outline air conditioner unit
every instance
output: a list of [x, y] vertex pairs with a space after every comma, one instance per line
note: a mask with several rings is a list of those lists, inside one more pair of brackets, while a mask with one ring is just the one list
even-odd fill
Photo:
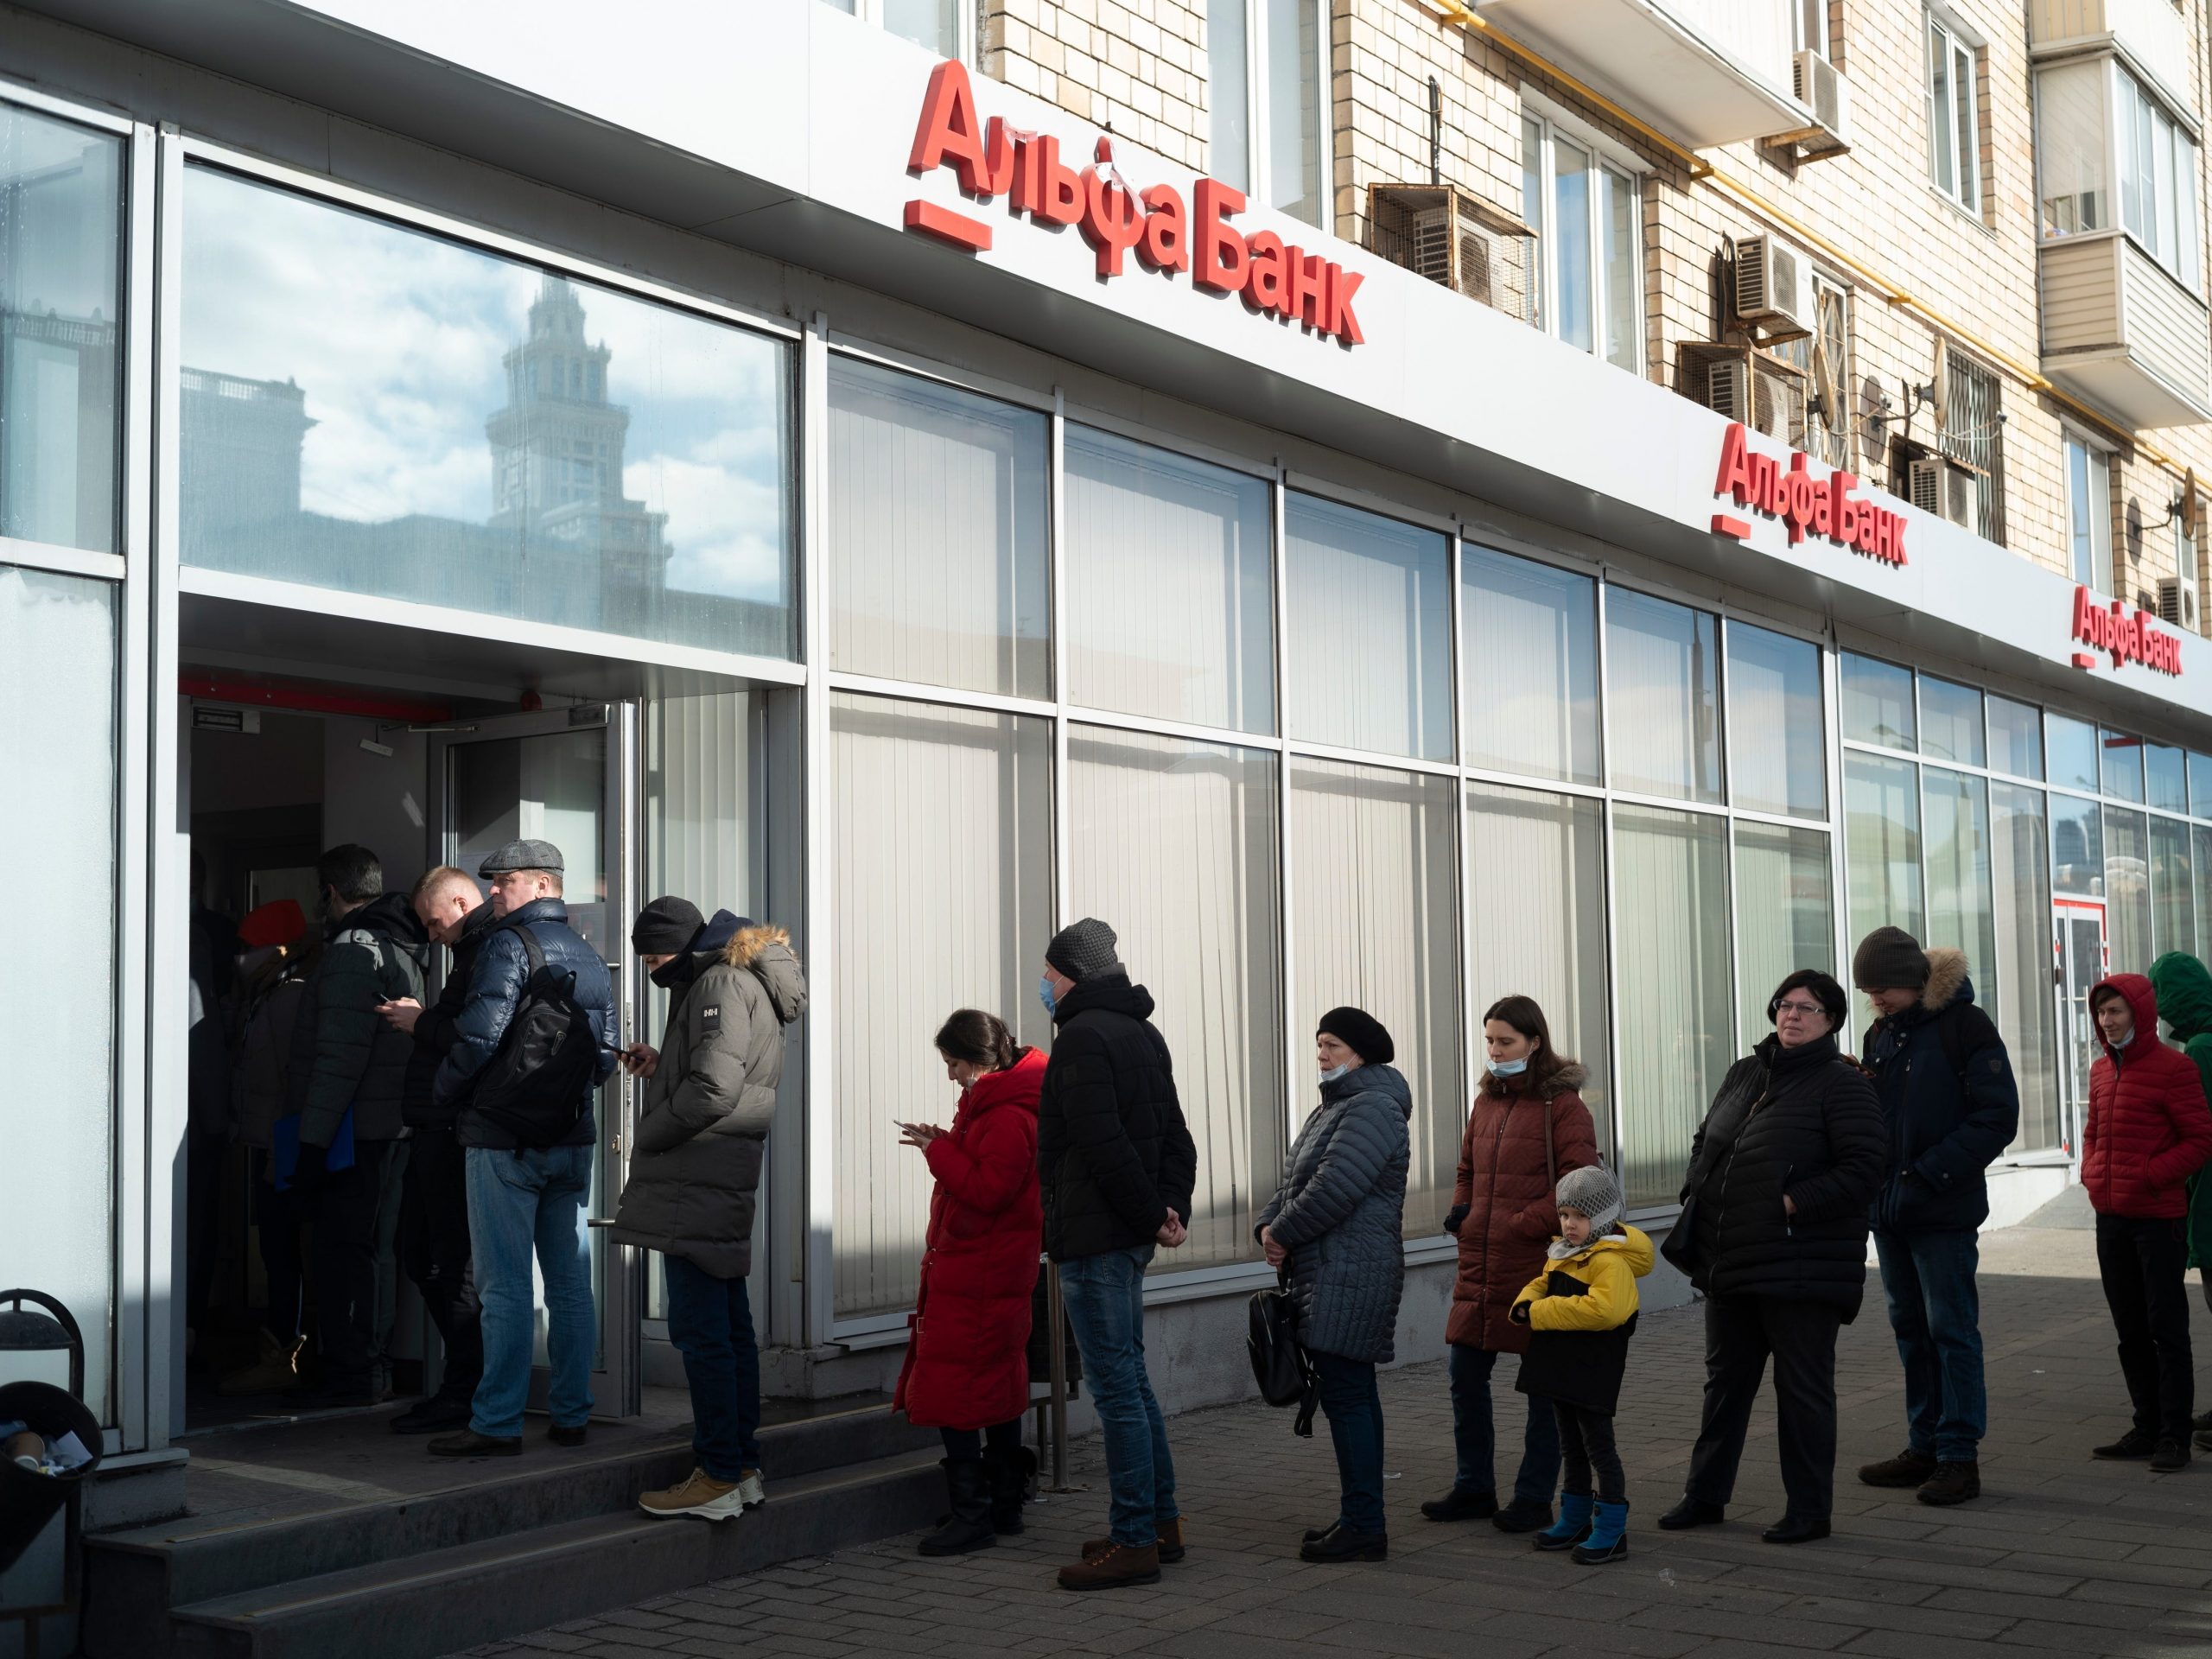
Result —
[[2160, 578], [2156, 611], [2163, 621], [2193, 632], [2198, 631], [2197, 598], [2193, 583], [2186, 583], [2177, 577]]
[[1803, 444], [1806, 415], [1805, 387], [1802, 379], [1745, 352], [1715, 357], [1705, 364], [1705, 402], [1713, 411], [1794, 448]]
[[1814, 333], [1814, 302], [1809, 271], [1803, 254], [1767, 233], [1738, 239], [1735, 250], [1735, 308], [1737, 317], [1753, 324], [1770, 340], [1792, 340], [1808, 337]]
[[1978, 502], [1977, 479], [1973, 471], [1942, 456], [1927, 456], [1912, 459], [1908, 465], [1908, 495], [1914, 506], [1968, 529], [1974, 528]]
[[1822, 159], [1847, 153], [1852, 147], [1849, 83], [1833, 64], [1815, 49], [1799, 50], [1793, 59], [1793, 95], [1812, 115], [1814, 124], [1776, 136], [1767, 142], [1793, 149], [1801, 160]]
[[1535, 232], [1518, 218], [1452, 186], [1376, 184], [1369, 188], [1370, 247], [1378, 256], [1525, 322], [1536, 321]]

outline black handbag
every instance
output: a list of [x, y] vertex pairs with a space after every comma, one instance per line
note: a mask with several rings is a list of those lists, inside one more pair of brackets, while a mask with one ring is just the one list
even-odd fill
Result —
[[1312, 1363], [1297, 1336], [1297, 1313], [1286, 1272], [1276, 1287], [1258, 1291], [1249, 1299], [1248, 1349], [1260, 1394], [1269, 1405], [1280, 1408], [1298, 1407], [1294, 1433], [1310, 1438], [1319, 1401], [1319, 1383]]

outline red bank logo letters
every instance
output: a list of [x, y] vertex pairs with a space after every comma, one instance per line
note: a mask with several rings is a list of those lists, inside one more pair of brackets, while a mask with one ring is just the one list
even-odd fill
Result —
[[[2071, 635], [2074, 639], [2109, 653], [2115, 670], [2130, 662], [2139, 662], [2152, 671], [2177, 677], [2183, 672], [2178, 637], [2157, 629], [2153, 613], [2138, 608], [2131, 617], [2122, 601], [2114, 599], [2107, 607], [2098, 604], [2087, 587], [2077, 585], [2073, 604]], [[2074, 666], [2087, 669], [2094, 665], [2094, 655], [2078, 652], [2073, 657]]]
[[[1109, 140], [1099, 139], [1096, 162], [1078, 174], [1062, 161], [1055, 137], [1014, 132], [1000, 116], [979, 124], [968, 73], [961, 63], [947, 60], [931, 72], [909, 159], [909, 171], [918, 176], [946, 164], [954, 168], [963, 193], [987, 201], [1007, 194], [1011, 211], [1050, 226], [1075, 226], [1095, 250], [1101, 278], [1120, 276], [1131, 252], [1148, 269], [1166, 272], [1190, 271], [1196, 287], [1242, 296], [1248, 308], [1337, 339], [1348, 347], [1364, 343], [1352, 302], [1364, 277], [1263, 231], [1244, 235], [1228, 222], [1248, 206], [1243, 194], [1214, 179], [1200, 179], [1189, 207], [1179, 189], [1163, 183], [1134, 194], [1112, 166]], [[992, 227], [978, 219], [916, 199], [905, 206], [905, 227], [975, 252], [992, 245]]]
[[[1905, 516], [1849, 493], [1860, 483], [1856, 475], [1834, 468], [1825, 480], [1815, 480], [1808, 470], [1808, 456], [1793, 451], [1786, 472], [1777, 458], [1749, 451], [1745, 425], [1731, 423], [1726, 435], [1713, 493], [1731, 495], [1737, 505], [1784, 521], [1792, 546], [1802, 542], [1808, 532], [1890, 564], [1905, 564]], [[1713, 531], [1745, 540], [1751, 534], [1748, 522], [1726, 514], [1713, 515]]]

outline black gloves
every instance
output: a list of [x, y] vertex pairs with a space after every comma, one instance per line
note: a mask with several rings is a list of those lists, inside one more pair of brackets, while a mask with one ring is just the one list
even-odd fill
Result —
[[1471, 1205], [1467, 1204], [1456, 1204], [1447, 1212], [1443, 1222], [1443, 1231], [1456, 1236], [1471, 1211]]

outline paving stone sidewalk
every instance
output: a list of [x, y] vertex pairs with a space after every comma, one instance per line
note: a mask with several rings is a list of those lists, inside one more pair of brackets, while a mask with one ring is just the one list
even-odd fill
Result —
[[1385, 1373], [1392, 1554], [1387, 1565], [1310, 1567], [1295, 1560], [1300, 1530], [1334, 1518], [1336, 1490], [1325, 1426], [1310, 1443], [1292, 1437], [1289, 1414], [1247, 1404], [1189, 1414], [1171, 1424], [1191, 1554], [1156, 1587], [1072, 1597], [1052, 1587], [1052, 1570], [1102, 1528], [1105, 1482], [1096, 1440], [1077, 1443], [1072, 1478], [1089, 1490], [1031, 1508], [1026, 1535], [950, 1563], [917, 1558], [911, 1537], [782, 1567], [470, 1651], [477, 1655], [560, 1652], [604, 1659], [657, 1656], [1145, 1655], [1205, 1659], [1343, 1659], [1349, 1655], [1760, 1659], [1821, 1651], [1926, 1659], [2044, 1651], [2146, 1659], [2212, 1659], [2212, 1457], [2171, 1478], [2089, 1460], [2086, 1450], [2126, 1426], [2113, 1348], [2086, 1231], [2024, 1228], [1986, 1236], [1982, 1287], [1991, 1417], [1980, 1502], [1943, 1511], [1856, 1484], [1853, 1468], [1903, 1444], [1897, 1362], [1871, 1272], [1867, 1308], [1840, 1345], [1840, 1445], [1834, 1538], [1793, 1549], [1764, 1545], [1757, 1535], [1782, 1510], [1770, 1393], [1761, 1402], [1729, 1524], [1680, 1536], [1650, 1525], [1681, 1491], [1702, 1374], [1701, 1319], [1694, 1309], [1648, 1314], [1638, 1328], [1619, 1423], [1631, 1495], [1630, 1559], [1603, 1568], [1580, 1567], [1487, 1526], [1427, 1524], [1416, 1505], [1450, 1484], [1450, 1414], [1440, 1363]]

